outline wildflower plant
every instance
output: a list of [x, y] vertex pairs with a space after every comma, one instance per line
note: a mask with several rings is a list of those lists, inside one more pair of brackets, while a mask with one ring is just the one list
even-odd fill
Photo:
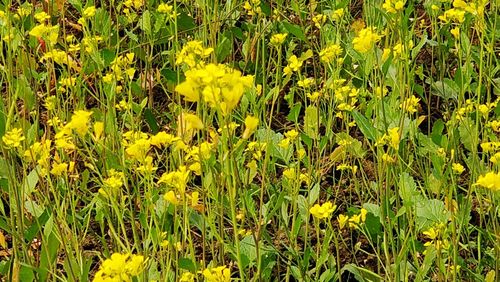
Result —
[[498, 78], [498, 2], [489, 0], [273, 1], [256, 0], [224, 1], [75, 0], [69, 1], [6, 1], [0, 4], [0, 255], [0, 277], [8, 281], [340, 281], [363, 278], [375, 281], [497, 281], [500, 273], [498, 237], [500, 192], [500, 82]]

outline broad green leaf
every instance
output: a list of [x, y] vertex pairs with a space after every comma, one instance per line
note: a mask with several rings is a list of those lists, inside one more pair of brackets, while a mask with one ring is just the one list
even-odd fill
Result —
[[341, 274], [347, 271], [353, 274], [356, 280], [356, 281], [363, 282], [372, 282], [383, 281], [383, 278], [377, 274], [367, 269], [362, 268], [357, 266], [354, 264], [349, 264], [344, 266], [341, 270]]
[[364, 135], [367, 138], [372, 141], [376, 141], [377, 139], [377, 131], [375, 127], [373, 127], [372, 123], [370, 123], [366, 117], [365, 117], [360, 113], [356, 111], [352, 111], [352, 115], [358, 127]]
[[410, 207], [424, 200], [423, 196], [421, 194], [417, 189], [414, 179], [407, 173], [405, 172], [400, 175], [399, 185], [398, 189], [399, 195], [403, 201], [403, 206]]
[[297, 25], [284, 21], [283, 23], [282, 21], [283, 26], [289, 33], [293, 35], [299, 39], [303, 41], [306, 41], [306, 38], [304, 33], [301, 27]]
[[433, 225], [441, 223], [446, 224], [450, 216], [449, 211], [445, 208], [445, 204], [441, 201], [436, 199], [429, 200], [423, 200], [418, 203], [416, 209], [416, 215], [417, 217], [416, 222], [417, 226], [417, 230], [420, 231], [427, 229]]
[[442, 81], [437, 81], [435, 82], [431, 85], [432, 93], [433, 94], [437, 96], [441, 97], [445, 99], [455, 99], [455, 101], [458, 97], [459, 89], [455, 82], [450, 79], [446, 78]]
[[304, 132], [310, 137], [314, 139], [316, 139], [318, 132], [319, 127], [318, 112], [318, 108], [315, 106], [308, 106], [306, 109], [305, 113], [304, 122]]

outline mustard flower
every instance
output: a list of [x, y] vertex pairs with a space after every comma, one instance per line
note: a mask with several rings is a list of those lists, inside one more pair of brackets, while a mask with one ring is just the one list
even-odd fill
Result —
[[245, 130], [243, 133], [242, 138], [244, 139], [248, 139], [255, 131], [259, 123], [259, 119], [257, 117], [251, 116], [247, 116], [245, 119]]
[[489, 189], [493, 191], [500, 191], [500, 173], [489, 172], [484, 175], [479, 176], [479, 177], [475, 184], [473, 185], [478, 185]]
[[319, 219], [329, 218], [331, 215], [335, 210], [337, 206], [330, 202], [327, 202], [321, 205], [317, 204], [310, 208], [309, 212], [315, 217]]
[[206, 282], [230, 282], [231, 280], [231, 276], [230, 269], [225, 266], [218, 266], [220, 267], [209, 268], [202, 271], [202, 275], [204, 276]]
[[23, 132], [21, 128], [14, 128], [9, 131], [8, 130], [2, 138], [2, 140], [5, 146], [10, 149], [11, 148], [16, 148], [21, 146], [21, 142], [25, 140], [25, 137], [23, 136]]
[[369, 28], [364, 28], [360, 30], [357, 36], [353, 40], [353, 45], [355, 50], [361, 53], [366, 53], [371, 50], [372, 50], [373, 46], [381, 39], [381, 36], [377, 34], [375, 28], [371, 27], [367, 27]]
[[286, 33], [279, 33], [272, 35], [272, 36], [270, 40], [271, 45], [276, 46], [280, 46], [285, 40], [288, 34]]
[[115, 253], [111, 255], [111, 258], [105, 260], [96, 274], [92, 282], [122, 281], [131, 281], [131, 278], [138, 275], [143, 271], [145, 260], [143, 256], [140, 255]]

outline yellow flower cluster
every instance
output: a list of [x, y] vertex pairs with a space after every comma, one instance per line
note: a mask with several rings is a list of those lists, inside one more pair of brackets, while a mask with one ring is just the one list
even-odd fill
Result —
[[118, 56], [112, 61], [110, 67], [110, 71], [103, 78], [103, 82], [107, 83], [111, 83], [117, 81], [119, 82], [124, 80], [125, 76], [131, 79], [133, 78], [136, 70], [132, 66], [134, 62], [134, 57], [135, 57], [134, 53], [126, 53], [128, 54]]
[[279, 33], [272, 35], [272, 36], [270, 40], [270, 44], [276, 46], [282, 45], [285, 40], [288, 34], [286, 33]]
[[405, 2], [401, 0], [395, 0], [397, 1], [389, 0], [385, 0], [384, 5], [383, 3], [382, 8], [386, 10], [389, 13], [396, 13], [404, 8]]
[[231, 280], [231, 276], [230, 269], [225, 266], [220, 266], [218, 267], [208, 268], [202, 271], [202, 275], [204, 276], [206, 282], [230, 282]]
[[325, 48], [320, 51], [319, 54], [321, 62], [326, 63], [330, 63], [336, 58], [341, 55], [343, 50], [342, 49], [339, 44], [328, 44]]
[[373, 46], [379, 41], [380, 41], [381, 37], [382, 36], [378, 35], [374, 27], [368, 27], [360, 30], [356, 37], [353, 40], [353, 46], [355, 50], [361, 53], [366, 53], [372, 50]]
[[143, 271], [145, 260], [143, 256], [139, 255], [114, 253], [110, 258], [105, 260], [102, 264], [99, 270], [94, 277], [93, 282], [129, 281], [131, 281], [131, 278], [138, 275]]
[[319, 29], [324, 25], [327, 19], [327, 16], [323, 14], [318, 14], [313, 17], [312, 20], [316, 28], [317, 27]]
[[204, 48], [201, 41], [194, 40], [186, 43], [181, 50], [176, 56], [176, 64], [180, 64], [185, 63], [191, 68], [193, 68], [199, 64], [203, 64], [202, 60], [207, 58], [213, 53], [214, 49], [212, 48]]
[[184, 97], [185, 100], [191, 102], [199, 102], [201, 98], [211, 107], [221, 111], [223, 115], [228, 115], [238, 104], [245, 91], [251, 87], [253, 83], [253, 76], [243, 76], [240, 71], [232, 69], [222, 64], [210, 64], [206, 65], [201, 65], [185, 72], [186, 80], [175, 87], [175, 90]]
[[339, 118], [344, 118], [344, 112], [349, 112], [355, 109], [356, 105], [358, 101], [359, 89], [348, 85], [342, 86], [343, 81], [338, 81], [334, 91], [334, 98], [336, 103], [336, 107], [338, 111], [335, 116]]
[[400, 103], [399, 107], [407, 112], [412, 113], [413, 113], [417, 112], [420, 100], [420, 98], [418, 98], [413, 95], [411, 96], [403, 101], [404, 102]]
[[299, 59], [294, 55], [293, 55], [288, 58], [288, 64], [284, 69], [284, 75], [289, 75], [293, 73], [294, 72], [299, 72], [301, 67], [302, 67], [303, 61]]
[[25, 140], [25, 137], [23, 136], [23, 132], [21, 128], [14, 128], [9, 131], [8, 131], [2, 136], [2, 140], [6, 148], [16, 148], [21, 146], [21, 142]]
[[262, 13], [261, 6], [260, 8], [261, 1], [259, 0], [251, 0], [249, 1], [245, 1], [244, 5], [243, 6], [244, 9], [250, 17], [251, 16], [258, 15]]
[[52, 26], [43, 22], [35, 26], [30, 30], [29, 35], [30, 35], [37, 38], [43, 38], [48, 45], [53, 46], [57, 43], [59, 30], [59, 25]]
[[335, 205], [331, 202], [327, 202], [321, 205], [317, 204], [310, 208], [309, 212], [316, 218], [321, 219], [325, 219], [330, 217], [337, 207], [336, 205]]
[[360, 228], [361, 224], [365, 222], [368, 212], [366, 209], [362, 208], [359, 214], [353, 215], [350, 217], [346, 215], [340, 214], [337, 218], [337, 220], [339, 224], [339, 228], [342, 229], [347, 225], [352, 229], [356, 229]]
[[481, 186], [489, 189], [493, 191], [500, 191], [500, 173], [490, 172], [489, 172], [484, 175], [480, 175], [478, 179], [474, 185], [476, 185]]

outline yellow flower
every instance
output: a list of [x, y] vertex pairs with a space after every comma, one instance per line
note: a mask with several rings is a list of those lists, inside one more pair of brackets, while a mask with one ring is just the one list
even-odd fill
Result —
[[375, 28], [371, 27], [361, 29], [358, 34], [353, 40], [353, 46], [355, 50], [361, 53], [366, 53], [372, 49], [375, 43], [376, 43], [381, 40], [381, 36], [377, 34]]
[[21, 142], [25, 140], [25, 137], [23, 136], [23, 132], [21, 128], [13, 128], [13, 129], [5, 133], [5, 134], [2, 138], [2, 140], [5, 145], [8, 149], [12, 148], [16, 148], [21, 146]]
[[245, 119], [245, 130], [243, 133], [242, 138], [244, 139], [248, 139], [255, 131], [259, 123], [259, 119], [257, 117], [251, 116], [247, 116]]
[[282, 45], [285, 40], [287, 36], [287, 33], [279, 33], [272, 35], [272, 36], [270, 40], [271, 45], [277, 46]]
[[124, 183], [123, 184], [124, 173], [122, 172], [117, 172], [116, 170], [112, 169], [110, 169], [108, 173], [109, 175], [109, 177], [103, 181], [104, 186], [107, 187], [111, 188], [112, 190], [116, 190], [122, 187]]
[[286, 138], [288, 138], [292, 140], [294, 140], [298, 137], [299, 133], [294, 129], [288, 131], [284, 134]]
[[395, 127], [388, 130], [389, 145], [396, 150], [398, 150], [399, 149], [400, 139], [399, 127]]
[[389, 13], [395, 13], [403, 9], [404, 5], [404, 2], [400, 0], [395, 1], [391, 0], [385, 0], [384, 5], [383, 3], [382, 8], [386, 10]]
[[34, 18], [40, 23], [42, 23], [50, 19], [50, 17], [46, 12], [42, 11], [43, 12], [39, 12], [34, 15]]
[[204, 276], [206, 282], [230, 282], [231, 280], [231, 276], [230, 269], [225, 266], [221, 266], [219, 267], [209, 268], [202, 271], [202, 275]]
[[126, 148], [125, 150], [126, 154], [136, 160], [143, 160], [146, 156], [149, 150], [151, 145], [149, 140], [144, 138], [142, 138], [137, 140]]
[[331, 215], [335, 210], [337, 206], [330, 202], [327, 202], [321, 205], [317, 204], [310, 208], [309, 212], [315, 217], [319, 219], [327, 218], [331, 216]]
[[157, 9], [157, 11], [160, 13], [167, 14], [171, 14], [173, 10], [173, 6], [170, 5], [165, 3], [160, 3]]
[[294, 180], [296, 177], [296, 172], [295, 168], [288, 168], [283, 171], [283, 176], [290, 180]]
[[60, 163], [58, 164], [54, 164], [53, 163], [52, 168], [49, 172], [55, 176], [60, 176], [66, 173], [68, 168], [68, 164], [66, 163]]
[[360, 213], [361, 221], [364, 222], [366, 221], [366, 216], [368, 212], [366, 209], [362, 208], [360, 211]]
[[67, 124], [68, 128], [75, 130], [78, 134], [82, 136], [86, 134], [89, 128], [88, 123], [92, 114], [92, 112], [82, 110], [78, 110], [76, 111], [75, 111], [71, 118], [71, 121]]
[[450, 33], [453, 35], [455, 39], [459, 39], [460, 35], [460, 29], [458, 26], [450, 30]]
[[189, 272], [186, 272], [182, 274], [180, 279], [179, 282], [194, 282], [195, 280], [195, 275]]
[[314, 24], [318, 29], [322, 27], [322, 25], [326, 22], [327, 18], [327, 16], [322, 14], [318, 14], [313, 17], [312, 20], [314, 23]]
[[196, 66], [199, 61], [208, 57], [213, 53], [214, 49], [212, 48], [204, 48], [201, 41], [194, 40], [186, 43], [178, 54], [177, 53], [176, 64], [180, 64], [184, 63], [188, 65], [188, 66], [192, 68]]
[[337, 217], [337, 220], [339, 224], [339, 228], [342, 229], [343, 229], [349, 220], [349, 217], [345, 215], [341, 214]]
[[489, 172], [484, 175], [479, 176], [478, 180], [477, 181], [474, 185], [478, 185], [492, 190], [495, 191], [500, 191], [500, 173]]
[[111, 255], [111, 258], [105, 260], [102, 264], [95, 276], [92, 282], [124, 281], [131, 281], [131, 277], [139, 275], [143, 271], [145, 260], [143, 256], [140, 255], [115, 253]]
[[465, 170], [464, 166], [459, 163], [453, 163], [452, 165], [452, 169], [454, 173], [459, 175], [463, 173]]
[[197, 102], [202, 98], [211, 108], [220, 109], [224, 115], [229, 114], [238, 104], [245, 91], [251, 87], [253, 83], [253, 76], [243, 76], [240, 71], [232, 69], [222, 64], [210, 64], [206, 65], [200, 65], [185, 72], [186, 80], [180, 84], [176, 86], [175, 90], [184, 97], [185, 101]]
[[332, 16], [332, 18], [334, 21], [338, 21], [342, 18], [344, 14], [344, 9], [342, 8], [340, 8], [335, 10]]
[[184, 194], [185, 189], [189, 176], [190, 172], [191, 171], [186, 168], [186, 166], [180, 166], [178, 170], [173, 172], [165, 173], [161, 176], [157, 183], [160, 184], [164, 183], [169, 186], [176, 188], [177, 190], [180, 194]]
[[414, 113], [417, 112], [417, 108], [419, 104], [420, 100], [420, 98], [418, 98], [413, 95], [412, 96], [408, 98], [401, 103], [400, 104], [400, 108], [401, 108], [410, 113]]
[[90, 6], [84, 9], [82, 14], [83, 18], [89, 18], [93, 17], [96, 13], [96, 7], [94, 6]]
[[150, 138], [150, 144], [159, 148], [163, 146], [166, 146], [172, 144], [173, 142], [178, 140], [178, 138], [174, 136], [163, 131], [160, 131], [155, 135]]
[[182, 203], [176, 195], [174, 191], [168, 191], [164, 196], [165, 201], [166, 201], [174, 205], [179, 205]]
[[319, 54], [321, 62], [326, 63], [330, 63], [337, 57], [341, 55], [343, 50], [342, 49], [339, 44], [329, 44], [328, 46], [321, 50]]
[[192, 136], [190, 135], [194, 133], [194, 130], [200, 130], [204, 128], [203, 122], [202, 121], [197, 115], [183, 112], [179, 115], [178, 120], [178, 136]]

